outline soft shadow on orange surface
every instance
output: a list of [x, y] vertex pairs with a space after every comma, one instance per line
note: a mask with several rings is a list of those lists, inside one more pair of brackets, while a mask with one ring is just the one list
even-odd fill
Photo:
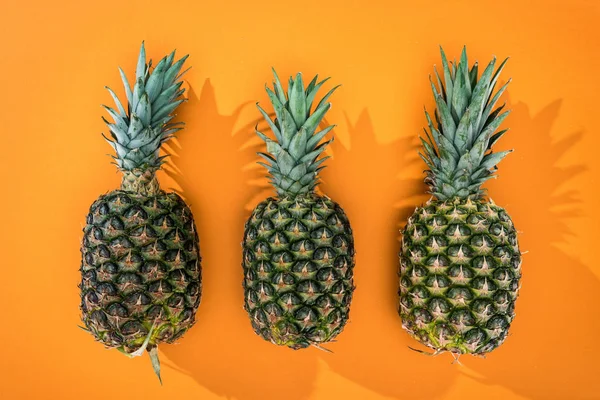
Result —
[[581, 164], [565, 167], [560, 165], [561, 159], [566, 153], [573, 150], [581, 139], [582, 133], [562, 134], [556, 142], [551, 135], [552, 127], [559, 114], [561, 102], [556, 100], [533, 117], [526, 105], [521, 103], [515, 105], [507, 123], [512, 128], [506, 139], [515, 150], [499, 167], [500, 182], [490, 184], [489, 195], [499, 204], [506, 207], [522, 234], [520, 238], [522, 251], [530, 251], [524, 256], [522, 287], [516, 310], [517, 314], [509, 337], [503, 345], [484, 360], [476, 359], [461, 360], [479, 376], [475, 378], [486, 384], [503, 386], [522, 396], [538, 400], [591, 399], [600, 397], [600, 382], [597, 368], [581, 368], [582, 365], [592, 366], [600, 356], [600, 348], [589, 340], [600, 333], [600, 320], [597, 309], [600, 302], [600, 283], [587, 267], [555, 246], [571, 236], [570, 242], [577, 240], [577, 234], [569, 230], [568, 219], [579, 215], [578, 194], [569, 182], [587, 168]]
[[411, 175], [416, 178], [402, 179], [404, 169], [418, 170], [417, 162], [422, 162], [417, 155], [418, 138], [413, 134], [388, 143], [381, 143], [377, 141], [369, 113], [365, 108], [354, 124], [346, 118], [350, 137], [348, 149], [338, 141], [332, 144], [333, 156], [323, 174], [323, 191], [341, 204], [349, 216], [355, 236], [357, 260], [355, 270], [356, 289], [350, 315], [350, 322], [335, 344], [328, 346], [335, 353], [322, 357], [335, 372], [370, 390], [385, 396], [400, 399], [433, 399], [444, 393], [457, 376], [457, 369], [451, 363], [451, 359], [443, 357], [431, 358], [410, 350], [407, 346], [416, 344], [403, 330], [397, 311], [399, 232], [399, 223], [403, 222], [414, 209], [416, 196], [422, 202], [426, 188], [419, 173]]
[[[197, 316], [197, 323], [181, 340], [181, 344], [161, 346], [166, 357], [164, 379], [168, 379], [169, 369], [174, 369], [189, 375], [202, 386], [220, 396], [242, 400], [298, 400], [307, 398], [312, 391], [316, 375], [317, 361], [313, 350], [297, 352], [268, 343], [254, 334], [243, 305], [241, 246], [244, 224], [250, 213], [243, 206], [250, 202], [257, 189], [249, 184], [265, 172], [249, 167], [257, 160], [256, 151], [259, 144], [253, 131], [254, 123], [234, 132], [241, 110], [247, 106], [252, 106], [249, 102], [237, 108], [232, 115], [221, 115], [217, 108], [215, 90], [207, 79], [198, 98], [193, 89], [189, 90], [189, 100], [180, 116], [187, 124], [179, 139], [180, 148], [174, 148], [169, 175], [176, 181], [193, 210], [200, 237], [203, 273], [203, 297]], [[216, 192], [209, 192], [206, 188], [221, 188]]]

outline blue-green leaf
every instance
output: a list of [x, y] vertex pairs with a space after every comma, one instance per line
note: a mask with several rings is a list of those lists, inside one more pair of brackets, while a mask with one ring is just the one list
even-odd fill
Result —
[[150, 102], [154, 102], [154, 101], [159, 95], [162, 89], [163, 85], [164, 74], [167, 67], [166, 58], [162, 58], [150, 75], [146, 84], [145, 90], [148, 95]]
[[454, 113], [452, 114], [457, 121], [463, 114], [468, 104], [469, 100], [469, 96], [468, 91], [465, 85], [466, 85], [464, 74], [460, 71], [458, 71], [458, 76], [454, 83], [454, 91], [452, 100], [451, 107]]
[[264, 109], [263, 110], [257, 102], [256, 105], [262, 115], [272, 131], [276, 138], [279, 142], [282, 142], [282, 138], [280, 130], [278, 129]]
[[494, 74], [491, 80], [489, 90], [488, 97], [490, 94], [494, 87], [501, 72], [504, 68], [509, 58], [507, 57], [500, 65]]
[[117, 155], [120, 158], [125, 158], [125, 156], [129, 153], [129, 149], [117, 142], [113, 142]]
[[506, 89], [511, 80], [509, 79], [496, 93], [489, 101], [482, 113], [481, 118], [479, 122], [479, 130], [483, 129], [483, 128], [489, 117], [492, 112], [492, 110], [495, 105], [500, 97]]
[[308, 139], [306, 146], [306, 151], [310, 151], [316, 147], [325, 135], [333, 129], [337, 125], [331, 125], [316, 133]]
[[281, 82], [277, 73], [275, 69], [273, 67], [272, 70], [275, 79], [274, 84], [274, 86], [275, 92], [281, 104], [286, 104], [287, 100], [285, 96], [285, 92], [281, 84]]
[[315, 110], [313, 114], [307, 119], [303, 126], [306, 130], [309, 135], [312, 135], [324, 117], [327, 112], [331, 107], [331, 103], [326, 103], [328, 104], [323, 104]]
[[141, 79], [143, 81], [145, 77], [146, 69], [146, 54], [144, 42], [142, 42], [136, 69], [136, 82]]
[[301, 180], [299, 181], [301, 185], [306, 186], [313, 182], [315, 179], [315, 174], [314, 172], [312, 173], [307, 173], [299, 179]]
[[441, 166], [443, 170], [449, 171], [453, 170], [456, 166], [457, 161], [459, 157], [458, 153], [453, 143], [436, 129], [433, 125], [430, 115], [426, 112], [426, 116], [431, 134], [432, 134], [433, 138], [437, 144]]
[[306, 96], [308, 96], [309, 93], [311, 93], [315, 86], [317, 82], [318, 78], [318, 73], [310, 82], [305, 91]]
[[491, 149], [494, 144], [508, 131], [508, 129], [504, 129], [491, 136], [490, 141], [489, 139], [488, 149]]
[[488, 142], [489, 136], [484, 133], [478, 136], [475, 140], [469, 151], [471, 159], [475, 165], [479, 165], [488, 147]]
[[133, 100], [133, 95], [132, 90], [128, 81], [126, 75], [123, 70], [119, 67], [118, 69], [119, 69], [120, 74], [123, 84], [125, 90], [126, 96], [129, 106], [131, 106]]
[[154, 125], [161, 119], [167, 116], [177, 108], [180, 104], [184, 102], [184, 100], [183, 99], [168, 104], [157, 110], [154, 114], [152, 118], [152, 125]]
[[423, 128], [423, 130], [427, 139], [428, 142], [432, 148], [436, 157], [438, 157], [438, 154], [436, 150], [435, 143], [436, 143], [432, 138], [428, 132], [427, 129]]
[[332, 142], [333, 142], [334, 138], [333, 138], [328, 141], [322, 143], [318, 146], [312, 151], [304, 155], [300, 160], [300, 162], [309, 162], [309, 163], [315, 160], [320, 154], [324, 152], [327, 146], [328, 145]]
[[174, 60], [174, 57], [176, 52], [174, 49], [166, 58], [166, 66], [165, 71], [171, 66]]
[[280, 120], [281, 119], [282, 111], [285, 107], [285, 103], [281, 103], [277, 94], [272, 91], [269, 87], [265, 85], [265, 89], [271, 102], [275, 112], [276, 118]]
[[507, 155], [513, 151], [514, 150], [506, 150], [508, 151], [504, 151], [496, 153], [491, 153], [485, 156], [484, 157], [481, 163], [481, 166], [488, 169], [488, 170], [493, 168]]
[[279, 182], [279, 186], [280, 188], [286, 191], [290, 191], [290, 188], [294, 185], [295, 181], [289, 178], [289, 177], [285, 175], [284, 174]]
[[471, 175], [471, 180], [474, 181], [484, 176], [490, 175], [490, 171], [487, 168], [479, 166], [479, 168], [474, 171]]
[[265, 143], [271, 139], [263, 133], [258, 130], [258, 126], [255, 127], [255, 132]]
[[290, 178], [291, 178], [296, 181], [299, 181], [305, 174], [306, 176], [307, 170], [306, 163], [301, 163], [292, 168], [292, 169], [289, 174]]
[[426, 153], [431, 160], [432, 158], [432, 160], [436, 158], [436, 153], [432, 146], [424, 139], [421, 137], [420, 136], [420, 140]]
[[115, 143], [115, 141], [110, 139], [103, 133], [102, 134], [102, 135], [106, 142], [116, 151], [117, 149]]
[[453, 80], [451, 71], [449, 66], [448, 61], [442, 47], [440, 45], [440, 50], [441, 54], [443, 70], [444, 74], [444, 81], [446, 89], [446, 93], [445, 100], [448, 104], [452, 104], [453, 92]]
[[156, 151], [160, 148], [160, 146], [162, 139], [161, 135], [157, 135], [147, 144], [139, 148], [144, 154], [148, 154], [148, 155]]
[[[435, 100], [439, 114], [441, 122], [442, 128], [442, 134], [451, 141], [453, 141], [456, 129], [456, 124], [451, 114], [450, 110], [440, 95], [435, 95]], [[455, 92], [455, 98], [457, 95]]]
[[105, 122], [114, 138], [121, 143], [125, 145], [129, 142], [129, 138], [127, 135], [127, 129], [121, 129], [115, 124], [111, 123], [103, 117], [102, 116], [102, 120]]
[[122, 104], [115, 93], [114, 93], [110, 87], [106, 86], [104, 87], [108, 90], [116, 105], [122, 118], [126, 119], [127, 115], [127, 114]]
[[472, 134], [471, 125], [471, 110], [467, 109], [463, 115], [456, 130], [453, 142], [456, 148], [459, 152], [463, 152], [471, 141], [470, 135]]
[[277, 159], [277, 163], [279, 167], [282, 174], [287, 175], [289, 174], [291, 170], [295, 165], [296, 164], [292, 157], [289, 154], [285, 149], [282, 149], [276, 157]]
[[480, 134], [480, 135], [484, 137], [486, 141], [486, 149], [488, 148], [487, 144], [489, 139], [496, 130], [504, 120], [510, 113], [510, 110], [499, 115], [490, 122]]
[[128, 131], [127, 132], [128, 136], [132, 139], [136, 138], [144, 129], [144, 126], [139, 118], [135, 113], [131, 115], [131, 119]]
[[268, 162], [271, 164], [276, 164], [276, 160], [275, 157], [274, 157], [269, 154], [261, 152], [256, 153], [263, 158]]
[[495, 63], [495, 57], [488, 65], [484, 71], [480, 79], [473, 90], [473, 95], [471, 99], [470, 107], [472, 111], [473, 120], [472, 122], [475, 129], [478, 130], [483, 110], [488, 99], [488, 94], [489, 84]]
[[459, 73], [462, 74], [465, 92], [467, 99], [471, 97], [472, 90], [471, 92], [470, 78], [468, 68], [468, 62], [466, 50], [466, 46], [464, 46], [462, 50], [459, 65]]
[[282, 141], [281, 142], [283, 148], [287, 149], [291, 140], [295, 136], [297, 132], [297, 128], [294, 120], [290, 112], [286, 108], [282, 108], [282, 117], [280, 121]]
[[143, 126], [148, 126], [150, 124], [151, 114], [151, 106], [148, 94], [144, 93], [141, 98], [135, 110], [135, 114], [139, 117], [142, 122]]
[[136, 138], [131, 140], [127, 146], [128, 148], [132, 149], [142, 147], [148, 145], [148, 144], [153, 142], [156, 138], [156, 136], [151, 135], [151, 131], [147, 128], [146, 128], [139, 134], [138, 134]]
[[305, 153], [307, 140], [308, 140], [308, 134], [304, 128], [300, 128], [298, 132], [291, 140], [288, 149], [289, 154], [296, 160], [300, 159]]
[[[437, 87], [439, 88], [441, 94], [445, 101], [447, 101], [447, 94], [443, 83], [442, 80], [441, 80], [437, 70], [437, 67], [434, 66], [434, 74], [436, 78]], [[436, 93], [435, 90], [434, 93]]]
[[314, 86], [310, 91], [307, 91], [307, 101], [306, 99], [307, 106], [307, 110], [311, 111], [310, 110], [312, 106], [316, 94], [322, 85], [330, 79], [329, 77], [328, 77], [317, 83]]
[[152, 122], [152, 124], [153, 126], [158, 128], [163, 127], [176, 116], [172, 115], [169, 115], [162, 118], [160, 118], [156, 121]]
[[267, 145], [267, 152], [273, 154], [276, 159], [283, 150], [279, 143], [276, 142], [269, 139], [266, 143]]
[[475, 62], [473, 66], [470, 71], [469, 75], [471, 87], [473, 88], [475, 87], [477, 83], [478, 69], [478, 62]]
[[164, 89], [156, 99], [152, 103], [153, 109], [160, 109], [165, 105], [169, 103], [183, 93], [183, 89], [179, 90], [183, 82], [178, 82]]
[[125, 119], [120, 116], [115, 110], [110, 107], [103, 105], [101, 106], [107, 111], [114, 121], [117, 128], [123, 131], [127, 131], [128, 127], [128, 125]]
[[322, 169], [325, 166], [321, 167], [319, 166], [325, 162], [325, 161], [331, 157], [332, 156], [323, 156], [323, 157], [315, 161], [310, 165], [310, 169], [313, 169], [317, 171]]
[[337, 88], [338, 88], [342, 85], [338, 85], [334, 87], [318, 102], [316, 109], [318, 109], [321, 105], [326, 103], [329, 98]]
[[172, 85], [179, 76], [179, 79], [183, 75], [178, 75], [183, 65], [189, 56], [190, 55], [186, 55], [183, 57], [167, 69], [164, 76], [163, 85], [168, 86]]
[[306, 106], [304, 90], [304, 86], [301, 73], [298, 73], [294, 82], [289, 99], [289, 109], [292, 116], [296, 124], [297, 129], [301, 127], [306, 118]]
[[426, 164], [431, 170], [435, 170], [435, 169], [431, 161], [425, 156], [420, 152], [418, 152], [418, 154], [420, 157]]
[[135, 112], [138, 103], [141, 97], [141, 96], [144, 92], [144, 83], [143, 79], [139, 78], [136, 82], [134, 86], [133, 96], [133, 100], [131, 106], [132, 113], [133, 112]]
[[291, 93], [293, 89], [294, 85], [294, 81], [292, 77], [290, 76], [288, 80], [288, 86], [287, 93], [288, 101], [291, 96]]
[[257, 164], [264, 167], [268, 172], [270, 169], [271, 167], [272, 166], [263, 162], [258, 161]]
[[291, 194], [292, 193], [298, 194], [304, 192], [305, 190], [302, 184], [297, 181], [295, 181], [288, 190]]

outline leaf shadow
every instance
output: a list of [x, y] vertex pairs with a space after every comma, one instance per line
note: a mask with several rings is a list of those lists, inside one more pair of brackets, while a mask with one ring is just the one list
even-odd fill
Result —
[[520, 232], [520, 248], [529, 252], [524, 256], [522, 286], [516, 308], [517, 315], [506, 343], [490, 354], [486, 360], [472, 359], [463, 361], [472, 371], [475, 379], [485, 384], [503, 386], [520, 395], [535, 399], [585, 399], [598, 398], [600, 391], [597, 369], [591, 368], [600, 356], [600, 350], [595, 343], [600, 327], [600, 283], [588, 266], [559, 248], [578, 238], [581, 233], [575, 232], [569, 227], [568, 220], [581, 216], [581, 200], [573, 180], [583, 174], [588, 168], [582, 161], [564, 167], [564, 156], [574, 151], [583, 136], [582, 132], [563, 134], [554, 139], [552, 128], [559, 115], [562, 100], [555, 100], [534, 116], [524, 102], [515, 104], [508, 122], [514, 130], [506, 138], [516, 150], [513, 156], [507, 158], [500, 167], [501, 183], [491, 182], [489, 193], [497, 203], [506, 207]]

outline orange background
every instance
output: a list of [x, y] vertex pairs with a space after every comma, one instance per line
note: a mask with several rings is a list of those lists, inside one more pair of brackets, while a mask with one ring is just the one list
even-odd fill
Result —
[[[600, 269], [598, 262], [598, 173], [598, 72], [600, 68], [600, 10], [597, 1], [431, 1], [427, 2], [373, 1], [206, 1], [200, 2], [114, 1], [88, 2], [4, 0], [0, 6], [1, 59], [0, 63], [1, 179], [1, 258], [0, 399], [237, 399], [241, 400], [302, 399], [599, 399]], [[512, 56], [501, 79], [515, 78], [504, 97], [513, 112], [503, 126], [512, 128], [499, 147], [517, 149], [500, 164], [500, 178], [488, 185], [493, 200], [507, 208], [521, 231], [521, 248], [529, 251], [524, 260], [522, 289], [510, 338], [485, 360], [462, 356], [462, 365], [452, 365], [450, 355], [429, 358], [407, 349], [416, 345], [403, 331], [396, 309], [398, 230], [415, 205], [425, 200], [421, 160], [416, 157], [417, 137], [425, 123], [422, 106], [434, 106], [427, 77], [439, 61], [438, 43], [454, 58], [466, 43], [471, 61]], [[188, 126], [172, 146], [171, 173], [159, 175], [163, 187], [181, 190], [193, 209], [200, 232], [204, 272], [204, 293], [197, 324], [177, 345], [161, 346], [164, 385], [161, 389], [146, 357], [132, 360], [104, 348], [79, 328], [78, 291], [81, 229], [90, 203], [100, 194], [118, 187], [120, 179], [106, 154], [112, 149], [102, 139], [101, 103], [111, 103], [104, 84], [122, 92], [117, 65], [132, 75], [141, 39], [155, 62], [175, 46], [181, 55], [190, 53], [189, 100], [178, 113]], [[271, 81], [271, 65], [284, 77], [301, 70], [307, 80], [318, 72], [344, 85], [333, 97], [328, 122], [338, 124], [322, 190], [344, 206], [353, 224], [357, 246], [356, 289], [350, 323], [328, 354], [315, 349], [294, 352], [268, 343], [254, 335], [243, 307], [241, 242], [244, 221], [258, 201], [267, 195], [263, 171], [254, 164], [260, 143], [251, 131], [259, 116], [254, 101], [268, 102], [263, 84]]]

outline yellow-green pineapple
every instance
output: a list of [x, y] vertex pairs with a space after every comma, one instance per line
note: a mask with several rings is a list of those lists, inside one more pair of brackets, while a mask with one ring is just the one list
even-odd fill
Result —
[[497, 163], [511, 151], [492, 152], [492, 147], [507, 130], [496, 131], [508, 114], [501, 106], [494, 108], [509, 82], [493, 93], [505, 59], [494, 72], [496, 60], [492, 60], [479, 78], [477, 62], [469, 70], [466, 49], [463, 49], [460, 61], [450, 64], [441, 49], [444, 83], [437, 74], [431, 84], [436, 103], [435, 120], [425, 111], [429, 130], [422, 139], [423, 149], [421, 157], [428, 166], [425, 180], [433, 197], [410, 217], [402, 234], [402, 249], [400, 254], [399, 291], [400, 300], [399, 311], [405, 329], [415, 338], [438, 353], [448, 351], [456, 355], [465, 354], [483, 355], [497, 348], [506, 338], [515, 314], [515, 306], [521, 275], [521, 254], [518, 247], [517, 232], [509, 215], [504, 209], [484, 197], [483, 183], [494, 176]]

